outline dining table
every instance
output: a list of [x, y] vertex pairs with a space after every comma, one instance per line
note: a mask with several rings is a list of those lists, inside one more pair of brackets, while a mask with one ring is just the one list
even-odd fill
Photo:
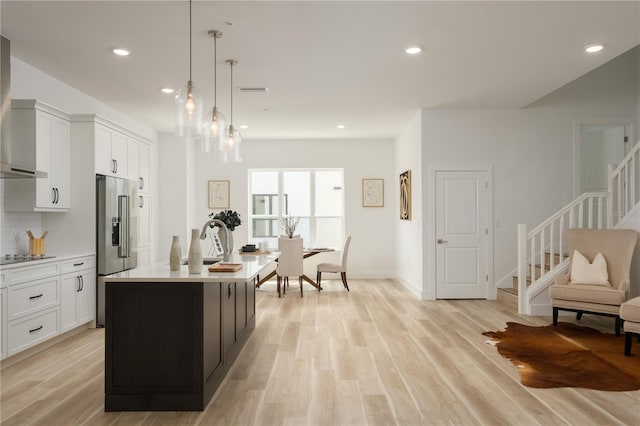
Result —
[[[313, 248], [311, 249], [305, 249], [303, 252], [303, 259], [311, 257], [321, 253], [332, 252], [336, 249], [326, 248]], [[256, 277], [256, 288], [258, 288], [263, 284], [268, 281], [276, 275], [276, 269], [271, 272], [263, 277]], [[318, 283], [309, 277], [305, 274], [303, 274], [302, 279], [320, 291], [322, 288]], [[246, 252], [240, 251], [240, 255], [251, 255], [255, 256], [258, 255], [271, 254], [275, 252]], [[277, 263], [277, 258], [275, 260]]]

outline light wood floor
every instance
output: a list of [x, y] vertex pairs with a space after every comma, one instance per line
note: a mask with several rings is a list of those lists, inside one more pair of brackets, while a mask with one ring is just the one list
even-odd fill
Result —
[[[494, 301], [419, 301], [399, 284], [388, 280], [350, 280], [351, 293], [347, 293], [338, 281], [327, 281], [322, 294], [305, 285], [305, 296], [301, 300], [295, 284], [283, 300], [276, 297], [274, 285], [266, 284], [258, 291], [256, 328], [226, 379], [204, 412], [163, 412], [103, 413], [104, 374], [104, 335], [102, 330], [89, 330], [67, 340], [44, 352], [3, 370], [1, 380], [1, 417], [3, 425], [174, 425], [181, 424], [252, 425], [420, 425], [424, 424], [485, 425], [545, 425], [566, 424], [583, 425], [640, 424], [640, 391], [614, 393], [571, 388], [533, 389], [521, 386], [516, 369], [493, 348], [480, 333], [489, 330], [503, 329], [507, 320], [540, 325], [551, 323], [550, 319], [521, 317], [511, 308]], [[608, 319], [585, 315], [581, 323], [612, 332], [614, 324]]]

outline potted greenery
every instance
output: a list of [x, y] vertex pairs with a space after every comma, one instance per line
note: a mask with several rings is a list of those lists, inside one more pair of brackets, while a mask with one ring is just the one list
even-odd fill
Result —
[[[217, 219], [223, 222], [227, 227], [230, 231], [234, 231], [236, 227], [241, 225], [242, 221], [241, 220], [240, 214], [235, 211], [229, 210], [225, 210], [218, 213], [210, 213], [209, 218], [213, 219]], [[219, 225], [215, 224], [210, 224], [211, 229], [212, 228]]]
[[[233, 251], [233, 236], [231, 232], [235, 230], [236, 227], [241, 225], [242, 221], [240, 215], [236, 211], [228, 210], [224, 210], [217, 213], [210, 213], [208, 218], [219, 220], [224, 223], [229, 231], [229, 241], [225, 238], [227, 237], [226, 232], [218, 232], [218, 237], [225, 252], [227, 255]], [[211, 223], [209, 228], [220, 227], [217, 223]]]

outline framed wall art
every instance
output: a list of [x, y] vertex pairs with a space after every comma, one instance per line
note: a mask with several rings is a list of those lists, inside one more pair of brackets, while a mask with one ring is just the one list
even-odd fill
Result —
[[400, 220], [411, 220], [411, 172], [412, 171], [408, 170], [400, 174]]
[[209, 209], [228, 209], [230, 206], [230, 180], [209, 180], [208, 183], [208, 205]]
[[362, 207], [384, 207], [384, 179], [375, 179], [364, 178], [362, 181]]

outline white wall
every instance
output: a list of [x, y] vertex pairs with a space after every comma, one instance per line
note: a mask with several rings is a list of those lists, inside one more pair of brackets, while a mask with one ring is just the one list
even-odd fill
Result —
[[[422, 168], [442, 166], [459, 166], [492, 165], [494, 172], [494, 281], [510, 286], [511, 274], [516, 265], [516, 229], [518, 223], [525, 223], [531, 229], [574, 198], [573, 150], [574, 122], [578, 120], [625, 118], [633, 123], [637, 132], [637, 92], [638, 76], [636, 72], [637, 56], [640, 49], [636, 48], [522, 109], [486, 110], [444, 110], [424, 109], [422, 116]], [[436, 194], [426, 193], [425, 204], [434, 202]], [[424, 265], [429, 265], [430, 259], [425, 251]], [[435, 220], [425, 212], [424, 221]], [[425, 289], [433, 288], [433, 283], [425, 282]], [[424, 240], [427, 230], [423, 230]]]
[[155, 215], [158, 219], [159, 224], [157, 254], [151, 261], [168, 261], [170, 248], [173, 235], [179, 235], [183, 257], [187, 257], [191, 234], [190, 229], [194, 224], [190, 216], [191, 197], [193, 192], [190, 175], [194, 172], [191, 164], [190, 154], [184, 139], [168, 133], [160, 133], [159, 138], [158, 171], [158, 208]]
[[396, 268], [395, 273], [396, 279], [400, 282], [417, 296], [423, 299], [429, 298], [424, 291], [423, 278], [424, 271], [423, 260], [423, 238], [422, 240], [424, 218], [423, 205], [424, 178], [421, 160], [423, 151], [421, 130], [422, 124], [421, 112], [419, 110], [401, 131], [395, 140], [395, 154], [394, 175], [391, 184], [396, 188], [399, 184], [399, 175], [407, 170], [411, 171], [412, 218], [408, 221], [399, 219], [400, 205], [398, 192], [392, 204], [393, 208], [393, 220], [395, 227], [395, 258]]
[[[348, 266], [350, 277], [394, 277], [394, 259], [390, 254], [394, 246], [394, 230], [396, 183], [393, 162], [394, 152], [392, 140], [342, 140], [324, 141], [310, 140], [298, 141], [249, 140], [243, 141], [242, 152], [243, 163], [221, 164], [215, 153], [202, 153], [196, 145], [194, 149], [196, 176], [193, 188], [195, 211], [194, 222], [201, 227], [208, 219], [207, 180], [230, 180], [230, 195], [231, 209], [238, 211], [243, 219], [243, 224], [234, 231], [234, 245], [237, 249], [248, 242], [248, 169], [265, 168], [344, 168], [344, 177], [346, 233], [352, 235]], [[383, 178], [385, 182], [385, 206], [381, 208], [362, 208], [362, 178]], [[313, 257], [314, 262], [305, 262], [305, 272], [315, 275], [315, 262], [332, 261], [332, 254], [324, 254]], [[209, 249], [203, 246], [204, 253]]]

